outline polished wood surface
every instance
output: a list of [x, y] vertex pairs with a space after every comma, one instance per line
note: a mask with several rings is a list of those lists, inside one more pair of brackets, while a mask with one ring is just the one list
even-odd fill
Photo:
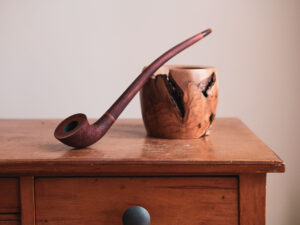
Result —
[[147, 137], [142, 121], [135, 119], [118, 121], [101, 141], [86, 149], [73, 149], [57, 142], [51, 133], [59, 120], [0, 120], [0, 225], [21, 225], [72, 224], [121, 224], [124, 211], [130, 206], [141, 205], [150, 211], [152, 224], [214, 224], [265, 225], [266, 172], [283, 172], [285, 167], [281, 159], [246, 127], [240, 120], [233, 118], [216, 118], [209, 136], [197, 139], [163, 139]]
[[138, 119], [125, 119], [118, 121], [101, 141], [88, 148], [79, 150], [59, 144], [51, 133], [59, 120], [0, 120], [0, 174], [7, 175], [54, 175], [173, 175], [193, 175], [217, 173], [235, 174], [242, 173], [275, 172], [283, 172], [285, 167], [281, 159], [245, 126], [240, 120], [233, 118], [217, 118], [209, 136], [197, 139], [177, 140], [160, 139], [147, 137], [142, 121]]
[[13, 213], [7, 214], [1, 214], [0, 212], [0, 225], [19, 225], [20, 223], [20, 218], [19, 214], [11, 214]]
[[140, 96], [143, 119], [148, 135], [153, 137], [177, 139], [181, 139], [198, 138], [206, 134], [207, 130], [213, 123], [216, 113], [218, 98], [218, 85], [216, 69], [211, 67], [207, 67], [184, 65], [166, 65], [162, 67], [149, 79], [140, 92]]
[[21, 217], [22, 225], [34, 225], [35, 223], [35, 202], [34, 181], [34, 177], [32, 176], [21, 176], [20, 179], [20, 188], [21, 208]]
[[12, 213], [6, 214], [2, 214], [1, 212], [0, 217], [0, 221], [15, 221], [20, 220], [20, 218], [19, 214]]
[[83, 224], [96, 225], [118, 225], [122, 224], [122, 216], [126, 209], [132, 206], [138, 205], [147, 209], [151, 217], [151, 224], [160, 225], [171, 224], [192, 225], [190, 224], [223, 225], [238, 225], [238, 181], [237, 177], [176, 177], [126, 178], [95, 178], [37, 178], [35, 183], [36, 195], [36, 209], [37, 225], [55, 225], [59, 224], [70, 225], [79, 225]]
[[239, 182], [240, 204], [240, 225], [265, 225], [266, 221], [266, 215], [265, 217], [266, 207], [266, 174], [241, 174], [239, 177]]
[[19, 196], [19, 180], [16, 178], [1, 178], [0, 176], [0, 214], [4, 213], [7, 214], [12, 213], [16, 213], [20, 211]]
[[20, 223], [21, 222], [16, 220], [12, 220], [2, 221], [0, 220], [0, 225], [19, 225]]

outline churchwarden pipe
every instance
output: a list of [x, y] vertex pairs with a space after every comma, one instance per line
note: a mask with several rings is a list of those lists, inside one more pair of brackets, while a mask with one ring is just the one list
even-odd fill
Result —
[[133, 82], [125, 91], [116, 101], [104, 114], [101, 118], [94, 123], [95, 124], [90, 125], [87, 119], [86, 115], [79, 113], [80, 114], [75, 114], [67, 118], [60, 123], [55, 130], [54, 135], [58, 140], [67, 145], [78, 148], [82, 148], [91, 145], [99, 140], [105, 134], [115, 121], [128, 104], [136, 94], [142, 87], [146, 82], [150, 76], [166, 62], [174, 56], [195, 43], [211, 33], [211, 29], [207, 29], [199, 33], [180, 43], [166, 52], [149, 65]]

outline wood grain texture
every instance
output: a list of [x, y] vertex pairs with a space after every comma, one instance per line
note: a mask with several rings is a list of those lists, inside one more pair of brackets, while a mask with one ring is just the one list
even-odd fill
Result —
[[265, 225], [266, 198], [266, 174], [244, 174], [239, 176], [239, 180], [240, 210], [240, 225]]
[[143, 119], [148, 135], [155, 137], [177, 139], [181, 139], [198, 138], [205, 135], [215, 118], [218, 99], [218, 86], [216, 69], [210, 67], [192, 66], [166, 65], [162, 67], [149, 79], [140, 92], [140, 96]]
[[34, 177], [30, 176], [21, 176], [20, 179], [20, 183], [21, 211], [21, 217], [22, 225], [34, 225], [35, 223], [35, 204], [34, 181]]
[[13, 221], [20, 220], [20, 218], [19, 213], [10, 213], [8, 214], [0, 214], [0, 221]]
[[6, 221], [0, 221], [0, 225], [20, 225], [20, 221], [14, 220], [10, 220]]
[[177, 224], [188, 225], [192, 224], [221, 225], [233, 225], [238, 224], [238, 197], [237, 178], [233, 177], [180, 177], [168, 177], [138, 178], [38, 178], [36, 181], [36, 213], [38, 225], [57, 225], [61, 224], [68, 225], [78, 225], [83, 223], [91, 225], [102, 225], [106, 224], [119, 225], [122, 223], [122, 214], [131, 206], [139, 205], [147, 209], [151, 216], [151, 224], [159, 225], [172, 224]]
[[118, 121], [101, 141], [86, 149], [75, 150], [58, 142], [51, 133], [57, 124], [57, 120], [0, 120], [0, 174], [7, 175], [41, 175], [45, 176], [64, 175], [88, 176], [95, 175], [123, 176], [148, 175], [190, 175], [224, 173], [229, 174], [271, 172], [284, 172], [284, 163], [276, 155], [239, 120], [234, 118], [217, 118], [214, 125], [211, 129], [210, 135], [200, 139], [172, 140], [147, 137], [142, 121], [131, 119]]
[[0, 225], [19, 225], [20, 223], [20, 217], [18, 213], [17, 214], [13, 214], [11, 213], [9, 214], [0, 214]]
[[0, 177], [0, 214], [3, 213], [16, 213], [20, 211], [19, 196], [19, 182], [18, 178], [6, 178]]

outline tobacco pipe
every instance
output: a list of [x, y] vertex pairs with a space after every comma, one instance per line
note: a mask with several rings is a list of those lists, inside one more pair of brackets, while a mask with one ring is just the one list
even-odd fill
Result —
[[86, 115], [81, 113], [75, 114], [67, 118], [60, 123], [55, 130], [54, 135], [58, 140], [67, 145], [77, 148], [82, 148], [91, 145], [99, 140], [109, 129], [121, 113], [136, 94], [142, 87], [146, 82], [151, 75], [157, 70], [166, 62], [174, 56], [195, 43], [211, 33], [211, 29], [207, 29], [195, 35], [173, 47], [158, 58], [149, 65], [133, 82], [115, 102], [103, 115], [102, 117], [93, 124], [90, 125], [87, 119]]

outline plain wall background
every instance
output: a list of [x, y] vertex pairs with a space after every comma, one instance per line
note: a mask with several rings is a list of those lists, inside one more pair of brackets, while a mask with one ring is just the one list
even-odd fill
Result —
[[[78, 112], [86, 113], [88, 117], [99, 117], [138, 75], [143, 67], [173, 45], [210, 26], [214, 30], [210, 36], [174, 58], [170, 63], [175, 64], [195, 64], [216, 66], [218, 73], [220, 90], [218, 112], [219, 117], [230, 116], [239, 117], [268, 145], [287, 163], [287, 170], [285, 174], [269, 174], [267, 182], [267, 225], [300, 224], [300, 197], [299, 190], [300, 180], [299, 151], [298, 142], [300, 138], [299, 102], [300, 24], [300, 1], [295, 0], [285, 1], [280, 0], [256, 1], [198, 1], [162, 1], [97, 1], [53, 0], [49, 1], [33, 0], [24, 1], [0, 0], [0, 118], [62, 118]], [[141, 117], [139, 100], [136, 96], [120, 117]]]

